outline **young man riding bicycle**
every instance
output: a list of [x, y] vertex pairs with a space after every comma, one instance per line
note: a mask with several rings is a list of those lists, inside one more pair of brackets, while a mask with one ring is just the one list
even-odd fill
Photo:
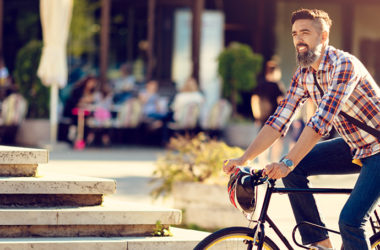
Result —
[[[345, 174], [360, 173], [354, 188], [340, 215], [339, 225], [345, 250], [370, 249], [370, 245], [364, 231], [364, 226], [368, 218], [368, 214], [376, 205], [380, 195], [380, 140], [378, 135], [380, 128], [380, 89], [361, 62], [354, 56], [328, 45], [330, 28], [332, 23], [327, 13], [321, 10], [300, 9], [294, 12], [291, 17], [293, 42], [296, 50], [296, 58], [299, 66], [295, 72], [285, 99], [280, 103], [275, 113], [271, 116], [243, 155], [239, 158], [226, 160], [223, 169], [228, 174], [232, 173], [236, 166], [242, 166], [262, 153], [280, 137], [286, 133], [296, 111], [307, 99], [311, 99], [317, 107], [315, 114], [311, 117], [296, 144], [280, 162], [270, 163], [265, 167], [264, 172], [269, 178], [276, 179], [282, 178], [285, 187], [308, 188], [308, 176], [324, 174]], [[306, 221], [323, 226], [314, 198], [311, 194], [290, 194], [289, 198], [297, 222]], [[333, 249], [326, 230], [301, 225], [300, 230], [304, 246], [310, 244], [318, 249]], [[328, 135], [333, 125], [342, 137], [318, 143], [322, 136]], [[357, 123], [361, 123], [371, 128], [364, 129]], [[353, 122], [348, 116], [357, 119]]]

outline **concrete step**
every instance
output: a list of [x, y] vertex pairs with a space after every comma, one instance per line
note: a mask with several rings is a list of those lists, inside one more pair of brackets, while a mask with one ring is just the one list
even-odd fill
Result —
[[0, 197], [0, 206], [42, 207], [61, 206], [93, 206], [102, 204], [104, 194], [113, 194], [116, 190], [116, 181], [108, 179], [77, 176], [50, 174], [37, 177], [0, 177], [0, 188], [1, 192]]
[[128, 250], [149, 250], [153, 249], [158, 250], [179, 250], [177, 249], [186, 250], [191, 250], [204, 238], [210, 234], [205, 232], [198, 231], [171, 227], [170, 231], [173, 233], [173, 237], [132, 237], [126, 239], [128, 244]]
[[37, 171], [38, 164], [44, 164], [48, 162], [49, 155], [47, 150], [43, 149], [37, 149], [18, 147], [4, 146], [0, 146], [0, 176], [35, 176]]
[[158, 221], [165, 229], [172, 225], [178, 225], [181, 221], [181, 211], [176, 209], [162, 208], [128, 202], [122, 202], [110, 199], [106, 199], [101, 206], [73, 207], [45, 208], [0, 208], [0, 237], [28, 237], [32, 236], [51, 237], [97, 236], [142, 236], [150, 235], [156, 227]]
[[206, 237], [209, 233], [199, 231], [183, 229], [172, 227], [169, 229], [173, 233], [173, 237], [153, 237], [149, 236], [145, 237], [112, 237], [108, 238], [100, 237], [51, 238], [0, 238], [0, 249], [25, 250], [33, 249], [46, 250], [78, 250], [76, 249], [85, 250], [149, 250], [153, 249], [158, 250], [182, 250], [193, 249], [196, 244], [201, 240]]
[[47, 163], [49, 157], [48, 150], [44, 149], [39, 149], [19, 147], [5, 146], [0, 146], [0, 162], [3, 164], [40, 164]]
[[35, 177], [0, 177], [0, 189], [2, 194], [113, 194], [116, 190], [116, 183], [114, 180], [101, 178], [78, 176], [58, 174], [52, 174], [45, 174]]

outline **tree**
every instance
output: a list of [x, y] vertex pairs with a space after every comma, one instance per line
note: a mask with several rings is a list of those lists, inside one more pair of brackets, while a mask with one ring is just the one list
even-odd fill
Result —
[[218, 74], [221, 76], [223, 84], [222, 89], [222, 93], [223, 97], [229, 99], [233, 108], [233, 116], [237, 116], [237, 106], [241, 101], [240, 91], [251, 91], [257, 84], [257, 75], [261, 72], [263, 59], [262, 55], [254, 53], [251, 48], [247, 45], [235, 42], [232, 42], [226, 49], [222, 51], [218, 57]]
[[88, 0], [81, 0], [79, 1], [74, 1], [73, 11], [72, 18], [70, 26], [70, 31], [68, 45], [68, 53], [75, 57], [79, 57], [87, 53], [92, 53], [96, 51], [95, 36], [100, 32], [100, 27], [95, 18], [95, 11], [100, 8], [100, 2], [92, 2]]

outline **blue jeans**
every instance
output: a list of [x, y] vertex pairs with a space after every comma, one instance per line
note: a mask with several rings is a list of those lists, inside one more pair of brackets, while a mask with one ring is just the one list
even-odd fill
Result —
[[[308, 181], [307, 177], [315, 175], [327, 174], [334, 175], [360, 173], [354, 188], [341, 212], [339, 220], [339, 225], [345, 250], [353, 249], [357, 250], [370, 249], [369, 242], [365, 235], [364, 226], [368, 220], [369, 214], [375, 207], [380, 195], [380, 153], [362, 160], [363, 166], [362, 168], [352, 163], [352, 156], [349, 148], [342, 138], [336, 138], [330, 140], [318, 143], [288, 176], [282, 179], [285, 187], [308, 188]], [[289, 194], [290, 201], [297, 223], [306, 221], [323, 226], [325, 226], [320, 217], [313, 194]], [[303, 225], [299, 228], [303, 243], [305, 245], [324, 240], [328, 238], [328, 231], [305, 225]]]

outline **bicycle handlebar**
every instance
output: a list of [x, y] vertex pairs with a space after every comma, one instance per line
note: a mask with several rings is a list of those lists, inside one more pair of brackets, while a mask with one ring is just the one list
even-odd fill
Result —
[[[347, 194], [351, 193], [352, 189], [353, 188], [305, 188], [307, 189], [301, 188], [286, 188], [279, 187], [281, 188], [274, 188], [273, 192], [276, 193], [285, 193], [283, 194], [292, 193], [305, 193], [336, 194]], [[274, 187], [276, 182], [276, 179], [271, 179], [267, 177], [269, 176], [263, 176], [263, 169], [255, 169], [251, 168], [250, 173], [254, 178], [255, 181], [251, 184], [256, 185], [260, 185], [265, 183], [269, 183], [272, 187]]]

